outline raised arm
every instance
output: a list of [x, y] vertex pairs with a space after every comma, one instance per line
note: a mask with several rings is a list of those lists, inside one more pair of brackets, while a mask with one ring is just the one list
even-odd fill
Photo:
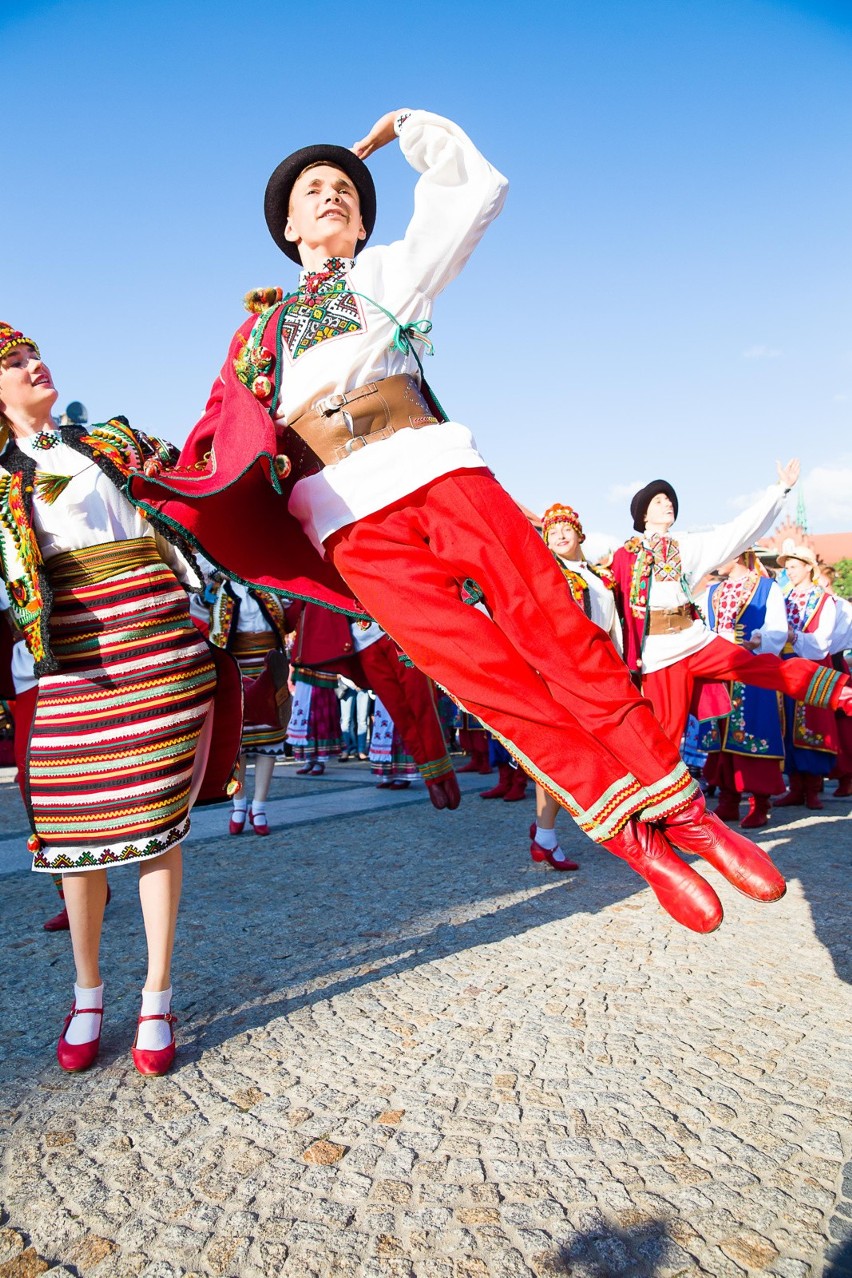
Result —
[[798, 459], [793, 459], [784, 466], [777, 462], [778, 482], [770, 486], [756, 502], [733, 520], [704, 532], [689, 533], [679, 538], [684, 569], [691, 583], [698, 581], [702, 576], [734, 558], [753, 545], [754, 541], [770, 529], [780, 513], [787, 494], [798, 479], [800, 469]]
[[401, 272], [410, 288], [434, 298], [460, 272], [485, 231], [502, 208], [508, 184], [505, 178], [483, 157], [463, 130], [447, 119], [423, 110], [401, 110], [383, 115], [364, 138], [351, 149], [363, 160], [397, 136], [405, 158], [421, 175], [415, 187], [413, 215], [403, 239], [380, 251], [389, 255], [388, 273]]

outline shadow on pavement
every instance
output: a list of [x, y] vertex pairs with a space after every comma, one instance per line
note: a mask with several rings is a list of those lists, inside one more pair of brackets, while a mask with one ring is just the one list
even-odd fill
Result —
[[[852, 984], [852, 935], [849, 924], [849, 897], [852, 880], [852, 840], [847, 832], [849, 824], [841, 831], [838, 826], [852, 817], [852, 804], [842, 801], [832, 802], [829, 798], [822, 813], [813, 814], [802, 808], [776, 810], [768, 827], [759, 832], [758, 843], [765, 836], [783, 840], [778, 847], [771, 849], [772, 858], [788, 880], [795, 878], [801, 882], [810, 909], [815, 935], [832, 959], [836, 975], [846, 983]], [[796, 852], [800, 834], [809, 840], [821, 836], [823, 841], [820, 856], [815, 856], [811, 844], [801, 856]], [[795, 828], [797, 821], [817, 815], [818, 823], [804, 833]]]
[[672, 1263], [670, 1254], [671, 1238], [669, 1226], [664, 1221], [646, 1220], [641, 1224], [630, 1227], [603, 1226], [576, 1236], [571, 1242], [560, 1245], [547, 1258], [547, 1274], [570, 1276], [580, 1273], [586, 1278], [652, 1278], [664, 1268], [670, 1272]]
[[834, 1247], [829, 1248], [825, 1257], [825, 1266], [822, 1272], [822, 1278], [852, 1278], [852, 1240]]

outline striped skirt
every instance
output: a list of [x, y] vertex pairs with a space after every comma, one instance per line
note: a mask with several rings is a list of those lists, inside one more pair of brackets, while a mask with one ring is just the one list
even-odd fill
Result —
[[154, 858], [181, 842], [188, 831], [197, 750], [216, 685], [215, 668], [206, 646], [190, 618], [186, 595], [169, 568], [160, 561], [152, 538], [141, 538], [59, 555], [47, 563], [54, 599], [50, 625], [51, 644], [61, 670], [41, 678], [28, 758], [28, 799], [34, 835], [30, 841], [34, 871], [86, 870]]
[[[230, 648], [231, 654], [236, 660], [242, 677], [253, 681], [264, 672], [266, 655], [277, 648], [273, 632], [267, 630], [259, 632], [238, 632]], [[241, 744], [241, 753], [248, 755], [283, 755], [287, 730], [277, 725], [244, 723]]]

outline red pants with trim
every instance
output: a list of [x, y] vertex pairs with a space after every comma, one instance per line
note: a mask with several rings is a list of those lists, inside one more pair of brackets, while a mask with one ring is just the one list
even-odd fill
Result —
[[734, 681], [782, 692], [795, 700], [804, 701], [814, 675], [821, 669], [817, 663], [801, 658], [784, 659], [770, 654], [755, 654], [743, 647], [717, 636], [703, 649], [661, 670], [645, 674], [642, 679], [642, 692], [648, 698], [661, 725], [672, 741], [679, 743], [685, 729], [696, 680]]
[[[681, 766], [679, 755], [632, 684], [627, 670], [608, 638], [571, 599], [553, 556], [516, 504], [487, 470], [465, 470], [441, 477], [394, 504], [335, 532], [325, 546], [337, 570], [369, 613], [386, 629], [415, 663], [469, 710], [519, 749], [586, 811], [630, 773], [642, 787], [657, 786]], [[468, 578], [479, 584], [491, 616], [461, 601], [461, 587]], [[671, 811], [694, 798], [694, 789], [681, 789]], [[636, 812], [648, 803], [647, 795], [634, 803]]]
[[369, 687], [376, 692], [390, 714], [408, 752], [414, 760], [427, 783], [437, 780], [453, 771], [437, 709], [433, 683], [424, 673], [402, 662], [397, 648], [387, 635], [358, 652], [358, 658]]

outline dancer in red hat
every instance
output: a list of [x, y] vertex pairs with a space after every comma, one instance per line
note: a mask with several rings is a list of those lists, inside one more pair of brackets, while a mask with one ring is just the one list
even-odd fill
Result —
[[[696, 785], [628, 676], [611, 642], [566, 595], [564, 578], [538, 535], [489, 470], [469, 430], [445, 416], [421, 376], [435, 299], [460, 271], [504, 202], [506, 182], [455, 124], [423, 110], [385, 114], [353, 150], [325, 145], [303, 148], [279, 164], [267, 187], [266, 216], [273, 238], [302, 271], [295, 291], [260, 290], [250, 298], [255, 315], [236, 334], [209, 403], [175, 470], [133, 482], [135, 498], [191, 533], [211, 557], [238, 577], [347, 611], [353, 594], [418, 667], [484, 723], [596, 841], [625, 860], [649, 882], [665, 908], [684, 925], [707, 933], [721, 922], [722, 908], [714, 891], [674, 850], [703, 855], [746, 894], [771, 901], [784, 894], [783, 878], [757, 848], [707, 815]], [[375, 189], [364, 159], [395, 139], [418, 176], [412, 220], [402, 238], [386, 246], [366, 247], [375, 219]], [[483, 597], [489, 616], [464, 601]]]

